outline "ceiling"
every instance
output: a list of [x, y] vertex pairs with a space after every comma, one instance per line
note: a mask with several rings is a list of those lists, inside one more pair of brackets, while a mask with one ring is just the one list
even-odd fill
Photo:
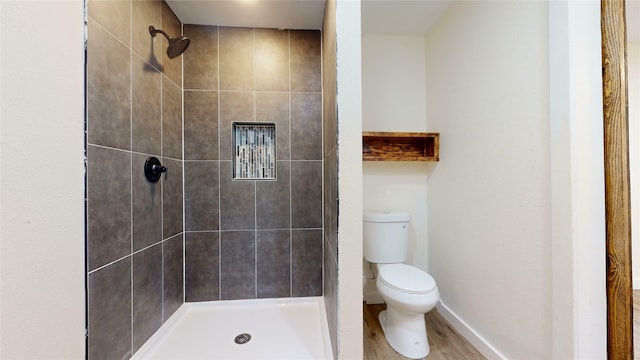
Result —
[[[181, 21], [188, 24], [231, 26], [294, 29], [321, 29], [324, 10], [325, 0], [166, 0]], [[425, 34], [455, 0], [362, 0], [362, 33], [397, 34]], [[628, 41], [638, 43], [640, 40], [640, 0], [627, 0]]]
[[268, 28], [289, 29], [321, 29], [324, 11], [325, 0], [211, 0], [207, 1], [201, 0], [166, 0], [171, 8], [182, 22], [186, 24], [209, 25]]

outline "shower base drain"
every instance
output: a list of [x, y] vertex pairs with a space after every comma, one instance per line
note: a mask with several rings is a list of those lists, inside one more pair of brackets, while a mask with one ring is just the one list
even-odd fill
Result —
[[244, 344], [248, 343], [251, 339], [251, 335], [247, 333], [243, 333], [241, 334], [236, 336], [234, 340], [235, 343], [238, 344]]

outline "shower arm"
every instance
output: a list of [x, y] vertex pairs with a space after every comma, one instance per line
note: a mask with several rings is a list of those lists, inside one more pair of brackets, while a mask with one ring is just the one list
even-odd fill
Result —
[[153, 26], [149, 26], [149, 31], [152, 37], [155, 37], [157, 33], [161, 33], [169, 42], [171, 39], [167, 33], [160, 29], [157, 29]]

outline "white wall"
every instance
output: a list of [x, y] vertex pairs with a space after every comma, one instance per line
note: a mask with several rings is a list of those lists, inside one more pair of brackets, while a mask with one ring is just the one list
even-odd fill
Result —
[[640, 43], [630, 43], [627, 50], [628, 62], [628, 68], [629, 122], [630, 146], [630, 169], [632, 217], [632, 249], [633, 255], [632, 259], [633, 289], [640, 289]]
[[599, 1], [515, 2], [482, 2], [457, 3], [427, 35], [427, 115], [430, 124], [441, 132], [441, 160], [429, 180], [429, 265], [441, 291], [442, 312], [490, 358], [519, 358], [597, 359], [606, 357], [606, 321], [604, 232], [600, 18]]
[[362, 278], [361, 274], [362, 244], [362, 189], [362, 104], [361, 69], [360, 1], [346, 1], [338, 0], [336, 4], [336, 43], [337, 93], [336, 106], [338, 110], [337, 116], [338, 148], [338, 192], [339, 196], [338, 243], [338, 353], [339, 359], [362, 359], [363, 354], [362, 299]]
[[84, 281], [84, 168], [83, 135], [84, 103], [83, 0], [46, 2], [14, 1], [0, 1], [1, 61], [0, 67], [2, 84], [0, 119], [1, 123], [1, 174], [0, 315], [0, 359], [84, 359], [85, 300]]
[[441, 132], [440, 161], [429, 180], [429, 270], [439, 286], [443, 307], [462, 319], [501, 356], [512, 359], [552, 358], [551, 271], [551, 235], [548, 38], [548, 15], [546, 2], [481, 2], [455, 3], [427, 35], [426, 50], [427, 115], [430, 125]]
[[[419, 132], [436, 131], [428, 128], [426, 118], [425, 49], [424, 36], [403, 35], [364, 34], [362, 38], [362, 55], [363, 131]], [[397, 211], [406, 211], [411, 213], [409, 263], [427, 271], [428, 267], [427, 228], [427, 180], [429, 172], [436, 164], [417, 162], [363, 162], [363, 210], [368, 211], [376, 210]], [[376, 293], [375, 281], [368, 280], [365, 291], [365, 299], [369, 302], [376, 302]], [[363, 272], [370, 274], [368, 264], [363, 262]]]

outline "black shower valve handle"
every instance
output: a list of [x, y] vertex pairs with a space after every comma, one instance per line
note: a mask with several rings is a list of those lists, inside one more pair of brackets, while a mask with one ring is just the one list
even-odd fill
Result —
[[149, 157], [145, 162], [144, 166], [144, 170], [145, 176], [149, 182], [155, 183], [159, 181], [161, 174], [167, 171], [166, 167], [161, 165], [160, 160], [155, 157]]
[[158, 172], [163, 173], [167, 171], [167, 168], [165, 166], [159, 165], [153, 165], [152, 164], [151, 169], [154, 172]]

